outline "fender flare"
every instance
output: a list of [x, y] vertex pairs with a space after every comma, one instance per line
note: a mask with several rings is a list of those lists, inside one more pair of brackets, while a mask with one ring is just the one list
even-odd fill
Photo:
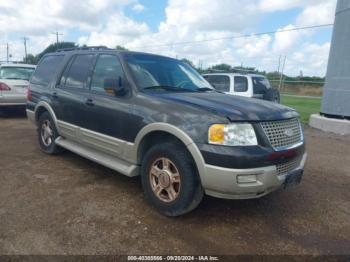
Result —
[[45, 108], [48, 112], [53, 120], [56, 128], [59, 134], [59, 129], [58, 122], [57, 118], [52, 108], [48, 103], [44, 101], [40, 101], [35, 107], [34, 111], [35, 115], [35, 121], [37, 124], [38, 120], [38, 113], [40, 108]]
[[205, 162], [200, 151], [194, 142], [184, 131], [177, 127], [173, 125], [166, 123], [159, 122], [153, 123], [147, 125], [140, 130], [135, 139], [134, 145], [134, 149], [132, 153], [133, 154], [132, 159], [138, 160], [139, 147], [143, 139], [149, 134], [153, 132], [160, 131], [170, 134], [179, 139], [186, 147], [188, 149], [194, 160], [200, 177], [205, 174]]

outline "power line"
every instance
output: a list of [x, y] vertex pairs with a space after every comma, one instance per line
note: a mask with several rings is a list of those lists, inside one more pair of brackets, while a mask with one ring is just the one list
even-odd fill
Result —
[[319, 28], [333, 26], [333, 24], [321, 24], [323, 25], [318, 25], [302, 27], [287, 29], [273, 31], [261, 32], [257, 33], [240, 35], [225, 37], [220, 38], [216, 38], [201, 40], [188, 41], [180, 42], [176, 42], [172, 43], [155, 45], [143, 46], [136, 47], [134, 48], [139, 48], [160, 47], [166, 46], [181, 45], [194, 44], [201, 43], [214, 41], [225, 40], [234, 39], [245, 38], [264, 35], [268, 35], [282, 33], [302, 30]]

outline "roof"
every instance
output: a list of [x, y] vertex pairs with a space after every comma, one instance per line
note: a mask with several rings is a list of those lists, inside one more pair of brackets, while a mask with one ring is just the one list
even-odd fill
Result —
[[33, 68], [37, 67], [35, 65], [20, 63], [2, 63], [1, 65], [0, 63], [0, 67], [14, 67], [29, 68]]

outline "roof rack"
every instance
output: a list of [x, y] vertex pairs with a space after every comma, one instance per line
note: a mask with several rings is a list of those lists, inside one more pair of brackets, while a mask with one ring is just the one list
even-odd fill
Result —
[[231, 73], [248, 74], [253, 74], [258, 72], [255, 70], [238, 69], [232, 68], [234, 69], [228, 70], [212, 69], [208, 69], [207, 72], [210, 73]]
[[67, 48], [57, 49], [56, 52], [75, 51], [73, 50], [113, 50], [105, 46], [87, 46], [85, 47], [77, 47]]

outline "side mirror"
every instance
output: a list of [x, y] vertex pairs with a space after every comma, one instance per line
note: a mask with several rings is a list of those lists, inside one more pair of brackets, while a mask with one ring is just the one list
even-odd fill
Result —
[[124, 88], [122, 77], [117, 77], [119, 78], [110, 78], [104, 79], [104, 88], [107, 93], [113, 93], [117, 96], [120, 96], [125, 95], [126, 91], [125, 86]]

